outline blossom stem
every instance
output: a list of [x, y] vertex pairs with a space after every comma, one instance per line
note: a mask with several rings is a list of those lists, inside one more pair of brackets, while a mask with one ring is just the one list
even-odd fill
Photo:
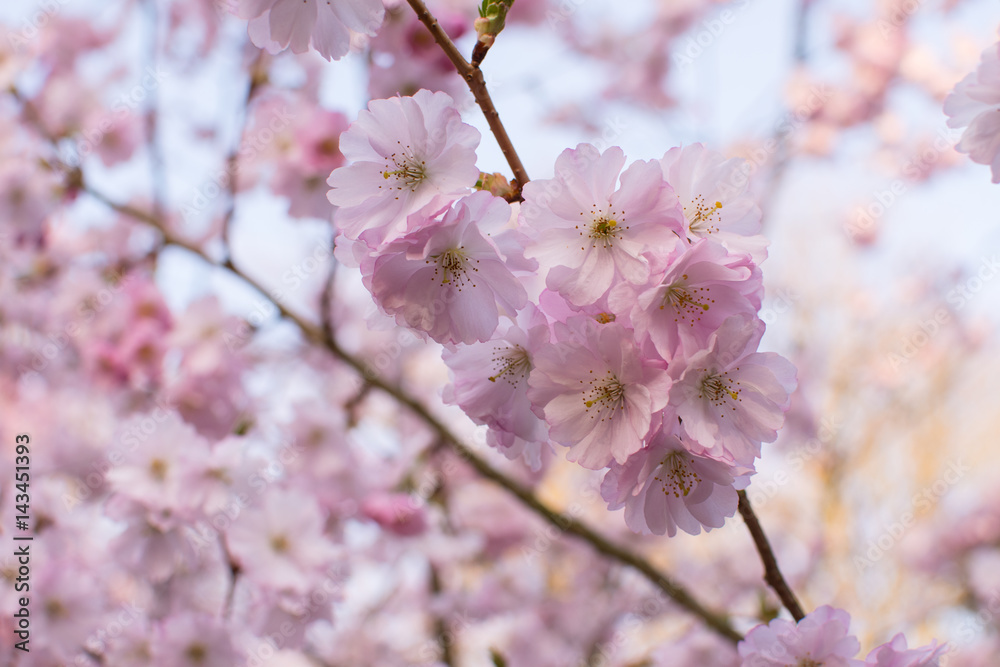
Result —
[[709, 610], [696, 599], [680, 584], [661, 572], [643, 557], [609, 540], [582, 521], [557, 512], [540, 501], [531, 490], [493, 467], [466, 445], [424, 405], [400, 387], [380, 377], [369, 364], [344, 350], [333, 337], [331, 331], [308, 321], [278, 300], [271, 299], [270, 292], [262, 284], [239, 269], [230, 258], [220, 262], [214, 259], [198, 245], [179, 237], [154, 215], [129, 205], [115, 202], [97, 190], [84, 186], [86, 192], [117, 212], [130, 216], [155, 228], [164, 236], [165, 243], [188, 250], [214, 267], [226, 269], [272, 302], [284, 318], [295, 324], [307, 340], [325, 348], [334, 356], [352, 368], [361, 376], [362, 382], [387, 394], [416, 415], [431, 429], [461, 458], [483, 477], [492, 481], [513, 495], [523, 504], [555, 527], [588, 543], [598, 552], [613, 560], [637, 570], [679, 606], [703, 620], [709, 628], [734, 644], [743, 639], [723, 614]]
[[512, 183], [515, 193], [514, 201], [522, 201], [520, 193], [523, 186], [530, 180], [517, 152], [513, 146], [489, 93], [482, 70], [477, 66], [467, 61], [429, 10], [422, 0], [406, 0], [416, 13], [419, 19], [426, 27], [465, 81], [485, 116], [490, 129], [497, 141], [514, 175], [516, 183]]
[[784, 606], [790, 613], [796, 621], [800, 621], [805, 615], [799, 602], [783, 576], [778, 565], [776, 557], [745, 492], [741, 490], [738, 494], [739, 500], [738, 509], [747, 526], [764, 566], [764, 580], [776, 593]]

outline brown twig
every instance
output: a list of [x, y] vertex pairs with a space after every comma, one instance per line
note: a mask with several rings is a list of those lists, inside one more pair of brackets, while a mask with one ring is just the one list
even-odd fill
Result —
[[[581, 521], [558, 513], [541, 502], [528, 488], [496, 469], [461, 442], [459, 438], [425, 406], [398, 386], [380, 377], [371, 366], [344, 350], [332, 336], [320, 326], [309, 322], [279, 301], [271, 300], [284, 318], [296, 324], [306, 339], [327, 349], [331, 354], [356, 371], [365, 382], [387, 394], [414, 413], [469, 465], [473, 467], [481, 476], [494, 482], [512, 494], [526, 506], [555, 527], [588, 543], [598, 552], [620, 563], [636, 569], [679, 606], [701, 619], [718, 634], [735, 644], [743, 638], [730, 624], [725, 616], [707, 609], [684, 588], [659, 571], [644, 558], [609, 540]], [[215, 260], [194, 244], [177, 236], [156, 217], [128, 205], [116, 203], [91, 187], [84, 190], [114, 210], [133, 217], [158, 229], [163, 236], [166, 243], [186, 249], [214, 266], [227, 269], [270, 300], [270, 292], [256, 280], [243, 272], [229, 260], [221, 262]]]
[[416, 13], [420, 21], [424, 24], [465, 81], [485, 116], [490, 129], [497, 141], [516, 179], [515, 190], [519, 201], [521, 189], [530, 179], [506, 131], [488, 91], [483, 73], [478, 67], [469, 63], [455, 45], [422, 0], [406, 0]]
[[739, 490], [739, 511], [747, 526], [764, 566], [764, 580], [775, 592], [785, 607], [797, 622], [805, 616], [801, 606], [782, 574], [773, 551], [745, 492]]
[[226, 172], [228, 176], [228, 185], [227, 189], [229, 201], [221, 225], [221, 237], [222, 243], [228, 257], [231, 253], [231, 244], [230, 239], [232, 223], [235, 213], [238, 184], [237, 180], [239, 168], [238, 160], [245, 135], [250, 113], [250, 108], [256, 94], [267, 81], [267, 72], [264, 66], [265, 60], [264, 51], [259, 51], [250, 66], [250, 76], [242, 108], [242, 122], [235, 144], [226, 156]]

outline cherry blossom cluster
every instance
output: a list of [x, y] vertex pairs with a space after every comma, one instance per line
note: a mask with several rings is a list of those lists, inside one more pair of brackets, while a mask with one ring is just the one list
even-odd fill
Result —
[[1000, 183], [1000, 41], [983, 51], [979, 67], [960, 81], [945, 101], [944, 110], [949, 117], [948, 126], [955, 128], [966, 128], [957, 147], [960, 152], [967, 153], [974, 162], [990, 166], [992, 171], [992, 183]]
[[488, 426], [488, 442], [511, 458], [521, 456], [537, 469], [551, 441], [568, 448], [567, 458], [590, 470], [607, 469], [602, 492], [611, 509], [625, 508], [626, 523], [637, 532], [674, 535], [678, 529], [693, 534], [719, 527], [737, 510], [737, 490], [747, 485], [763, 443], [775, 440], [796, 383], [794, 366], [778, 355], [757, 350], [765, 327], [757, 315], [763, 292], [759, 262], [766, 256], [759, 209], [748, 192], [743, 160], [727, 160], [697, 144], [668, 151], [661, 159], [631, 162], [617, 146], [602, 152], [587, 143], [565, 151], [556, 160], [554, 178], [524, 183], [523, 201], [513, 204], [485, 189], [476, 161], [479, 132], [463, 123], [449, 95], [421, 90], [413, 96], [372, 101], [339, 142], [349, 164], [332, 172], [328, 181], [341, 260], [360, 268], [363, 280], [382, 312], [444, 346], [443, 356], [455, 379], [444, 395], [477, 423]]
[[845, 611], [825, 605], [816, 609], [796, 624], [784, 619], [776, 619], [765, 625], [760, 625], [752, 629], [738, 647], [742, 667], [774, 667], [823, 665], [831, 667], [920, 667], [937, 666], [948, 648], [935, 641], [928, 646], [910, 649], [903, 634], [897, 634], [889, 641], [872, 649], [863, 661], [854, 658], [861, 648], [857, 637], [849, 635], [850, 615]]

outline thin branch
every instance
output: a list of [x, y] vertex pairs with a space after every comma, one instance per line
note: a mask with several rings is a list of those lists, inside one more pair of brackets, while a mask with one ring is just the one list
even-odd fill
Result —
[[552, 525], [587, 542], [598, 552], [620, 563], [636, 569], [678, 605], [699, 618], [720, 635], [734, 643], [743, 638], [730, 624], [725, 616], [707, 609], [684, 588], [659, 571], [644, 558], [609, 540], [581, 521], [558, 513], [541, 502], [528, 488], [494, 468], [460, 441], [458, 437], [426, 407], [398, 386], [380, 377], [370, 365], [347, 352], [321, 327], [306, 320], [279, 301], [274, 301], [267, 290], [258, 281], [244, 273], [229, 260], [219, 263], [197, 246], [178, 237], [154, 216], [130, 206], [113, 202], [101, 193], [86, 187], [87, 192], [114, 210], [133, 217], [154, 227], [162, 233], [166, 243], [186, 249], [214, 266], [227, 269], [272, 302], [284, 318], [296, 324], [306, 339], [325, 348], [337, 358], [355, 370], [365, 382], [389, 395], [416, 415], [468, 464], [482, 476], [499, 485]]
[[737, 493], [739, 497], [739, 511], [745, 522], [760, 556], [765, 569], [764, 578], [765, 582], [775, 591], [782, 603], [796, 621], [800, 621], [805, 615], [800, 604], [781, 573], [774, 553], [754, 511], [745, 492], [741, 490]]
[[[147, 106], [144, 116], [146, 139], [148, 145], [153, 207], [154, 213], [162, 217], [167, 200], [165, 170], [165, 161], [159, 136], [159, 98], [157, 85], [148, 87]], [[155, 0], [147, 0], [145, 4], [148, 15], [148, 34], [146, 38], [148, 50], [146, 54], [148, 66], [153, 72], [158, 69], [159, 18]]]
[[490, 129], [497, 141], [513, 173], [516, 182], [515, 186], [516, 200], [520, 200], [521, 189], [530, 179], [506, 131], [488, 91], [482, 71], [467, 61], [429, 10], [422, 0], [406, 0], [416, 13], [420, 21], [424, 24], [465, 81], [485, 116]]
[[227, 257], [231, 256], [230, 231], [235, 213], [237, 192], [238, 185], [237, 180], [239, 167], [238, 160], [240, 151], [244, 138], [249, 117], [251, 104], [256, 94], [267, 79], [267, 73], [263, 66], [265, 51], [259, 51], [250, 66], [250, 79], [247, 85], [247, 90], [242, 107], [242, 119], [235, 143], [226, 157], [226, 173], [228, 177], [227, 189], [229, 200], [223, 219], [221, 227], [221, 239]]

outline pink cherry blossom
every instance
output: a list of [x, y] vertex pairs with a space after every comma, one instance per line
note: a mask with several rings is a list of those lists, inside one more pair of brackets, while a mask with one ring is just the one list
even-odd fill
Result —
[[226, 541], [233, 557], [252, 580], [265, 587], [302, 593], [307, 592], [320, 571], [331, 563], [336, 553], [332, 544], [323, 534], [325, 520], [313, 497], [301, 490], [289, 491], [273, 489], [261, 501], [261, 506], [247, 509], [226, 532]]
[[532, 181], [524, 186], [521, 213], [525, 224], [534, 238], [526, 250], [526, 256], [537, 258], [542, 265], [550, 267], [545, 284], [575, 305], [588, 305], [600, 299], [619, 281], [642, 285], [648, 280], [651, 268], [645, 253], [664, 253], [672, 248], [682, 230], [682, 217], [675, 193], [663, 180], [662, 172], [655, 162], [636, 162], [622, 173], [626, 157], [620, 148], [613, 147], [601, 153], [593, 145], [581, 144], [575, 149], [567, 149], [556, 160], [556, 179]]
[[497, 328], [500, 313], [512, 317], [525, 305], [527, 296], [523, 287], [506, 266], [495, 245], [479, 231], [477, 224], [489, 226], [509, 218], [509, 204], [485, 192], [477, 192], [460, 200], [438, 221], [415, 214], [417, 231], [387, 245], [375, 259], [371, 267], [370, 288], [379, 306], [386, 312], [395, 316], [398, 323], [421, 330], [440, 343], [469, 343], [488, 340]]
[[237, 664], [239, 657], [232, 640], [231, 632], [218, 617], [205, 614], [187, 613], [169, 616], [162, 624], [161, 630], [153, 644], [154, 664], [166, 667], [202, 667], [208, 665], [226, 665]]
[[639, 533], [674, 536], [678, 529], [693, 535], [719, 527], [736, 512], [738, 499], [734, 485], [734, 468], [728, 464], [694, 453], [693, 448], [674, 435], [661, 432], [653, 437], [648, 445], [629, 457], [623, 465], [613, 461], [602, 485], [602, 494], [612, 511], [624, 507], [626, 524], [634, 531]]
[[979, 67], [959, 82], [944, 103], [944, 111], [949, 117], [948, 126], [954, 128], [966, 128], [956, 148], [961, 152], [967, 153], [974, 162], [990, 166], [992, 171], [992, 183], [1000, 183], [1000, 44], [994, 44], [983, 52]]
[[765, 326], [760, 320], [743, 315], [730, 317], [710, 338], [706, 348], [670, 366], [675, 382], [671, 392], [671, 403], [676, 409], [684, 433], [714, 456], [752, 467], [754, 458], [759, 456], [761, 442], [772, 442], [784, 421], [784, 414], [790, 405], [790, 395], [796, 385], [796, 371], [792, 364], [775, 353], [756, 351]]
[[198, 501], [192, 494], [205, 470], [209, 444], [175, 414], [158, 409], [148, 414], [139, 415], [121, 425], [118, 437], [127, 452], [122, 462], [108, 472], [107, 479], [114, 492], [139, 504], [153, 512], [184, 513], [189, 514], [195, 510]]
[[599, 324], [590, 318], [579, 316], [570, 320], [557, 335], [557, 343], [542, 348], [534, 357], [535, 367], [530, 374], [528, 397], [550, 425], [550, 438], [570, 449], [568, 459], [590, 469], [600, 469], [615, 461], [621, 463], [641, 448], [649, 431], [662, 417], [657, 413], [667, 406], [670, 379], [661, 361], [644, 359], [633, 340], [632, 332], [618, 323]]
[[468, 192], [479, 178], [475, 151], [481, 138], [478, 130], [462, 122], [451, 97], [444, 93], [421, 90], [412, 96], [373, 101], [340, 138], [340, 150], [352, 164], [332, 171], [327, 182], [332, 188], [328, 194], [329, 201], [340, 208], [334, 215], [334, 223], [353, 241], [366, 231], [366, 239], [373, 248], [404, 233], [407, 216], [431, 203], [437, 196], [452, 197]]
[[936, 667], [940, 664], [940, 660], [948, 651], [948, 645], [939, 645], [936, 640], [929, 645], [920, 648], [908, 649], [906, 638], [902, 633], [898, 633], [892, 640], [873, 649], [866, 658], [864, 667]]
[[767, 241], [759, 234], [761, 227], [761, 212], [751, 193], [747, 191], [749, 163], [737, 158], [727, 160], [722, 155], [708, 150], [700, 142], [689, 146], [670, 149], [660, 161], [664, 175], [679, 197], [684, 213], [686, 238], [692, 242], [697, 239], [711, 237], [732, 252], [749, 254], [757, 265], [766, 258]]
[[628, 286], [622, 285], [611, 292], [610, 307], [617, 313], [628, 313], [639, 337], [648, 335], [662, 357], [669, 359], [682, 345], [686, 351], [693, 352], [706, 346], [710, 335], [715, 332], [728, 317], [738, 314], [754, 315], [760, 307], [762, 291], [762, 272], [744, 255], [731, 255], [720, 245], [709, 239], [700, 239], [690, 246], [682, 246], [674, 255], [661, 282], [637, 295]]
[[518, 320], [487, 342], [457, 347], [443, 352], [443, 359], [453, 373], [454, 383], [445, 393], [445, 401], [458, 404], [474, 422], [490, 426], [486, 441], [512, 459], [523, 454], [532, 469], [537, 470], [541, 465], [541, 453], [548, 438], [546, 423], [535, 414], [527, 397], [529, 375], [532, 369], [532, 356], [544, 345], [549, 343], [549, 326], [545, 318], [534, 305], [530, 304], [519, 313]]
[[825, 605], [808, 614], [798, 624], [785, 619], [778, 618], [765, 625], [758, 625], [747, 633], [745, 639], [738, 644], [738, 651], [742, 660], [741, 667], [800, 667], [804, 665], [822, 665], [826, 667], [862, 667], [862, 662], [853, 658], [861, 648], [856, 636], [849, 635], [850, 616], [847, 612]]
[[362, 513], [368, 518], [376, 522], [384, 529], [394, 534], [407, 537], [420, 535], [427, 530], [427, 518], [422, 506], [418, 504], [416, 500], [408, 494], [392, 493], [394, 494], [381, 493], [368, 496], [362, 505]]
[[274, 54], [290, 46], [294, 53], [305, 53], [310, 45], [327, 60], [338, 59], [349, 51], [352, 32], [374, 35], [383, 19], [384, 9], [381, 0], [239, 0], [238, 15], [244, 19], [251, 19], [247, 30], [253, 44]]

